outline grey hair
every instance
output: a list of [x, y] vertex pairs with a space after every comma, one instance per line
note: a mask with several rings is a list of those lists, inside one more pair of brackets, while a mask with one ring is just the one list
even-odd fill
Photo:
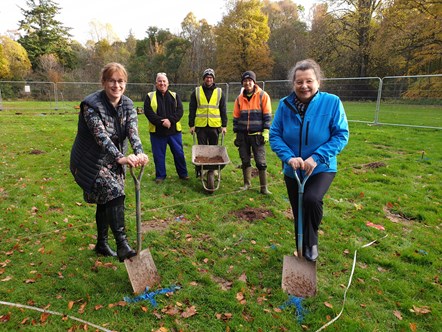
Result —
[[290, 81], [290, 85], [294, 83], [295, 75], [298, 70], [303, 71], [311, 69], [313, 70], [318, 81], [321, 81], [324, 77], [324, 76], [320, 67], [318, 63], [315, 61], [311, 59], [306, 59], [297, 62], [294, 67], [291, 68], [288, 74], [288, 80]]

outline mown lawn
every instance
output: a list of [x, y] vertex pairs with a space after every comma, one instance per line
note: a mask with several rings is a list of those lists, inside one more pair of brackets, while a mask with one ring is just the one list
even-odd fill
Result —
[[[149, 247], [162, 279], [161, 286], [151, 291], [180, 287], [176, 291], [156, 296], [156, 307], [148, 300], [130, 303], [124, 299], [134, 299], [124, 264], [110, 258], [97, 257], [92, 250], [95, 240], [94, 206], [83, 203], [81, 191], [74, 182], [68, 168], [70, 150], [76, 131], [77, 117], [75, 112], [28, 112], [1, 111], [0, 119], [0, 331], [65, 330], [180, 331], [316, 331], [339, 314], [357, 250], [355, 270], [342, 315], [326, 331], [442, 331], [441, 272], [442, 132], [437, 130], [370, 125], [352, 122], [350, 142], [339, 158], [340, 170], [325, 200], [325, 214], [320, 235], [318, 269], [318, 295], [301, 301], [304, 311], [302, 318], [294, 306], [286, 305], [289, 298], [281, 289], [282, 258], [295, 250], [292, 218], [278, 160], [268, 148], [268, 167], [271, 196], [259, 195], [257, 178], [253, 179], [253, 190], [239, 191], [242, 181], [239, 155], [233, 143], [231, 126], [224, 142], [232, 162], [222, 170], [221, 188], [211, 195], [204, 193], [201, 182], [195, 178], [191, 161], [192, 137], [186, 132], [183, 137], [191, 180], [184, 182], [177, 179], [171, 158], [168, 159], [168, 178], [163, 185], [155, 185], [153, 161], [146, 169], [142, 182], [141, 196], [143, 225], [148, 230], [143, 237], [143, 248]], [[127, 178], [127, 226], [130, 240], [135, 245], [135, 200], [132, 179]], [[147, 154], [151, 157], [147, 125], [144, 115], [140, 115], [140, 129]], [[374, 240], [380, 240], [368, 247], [360, 247]]]

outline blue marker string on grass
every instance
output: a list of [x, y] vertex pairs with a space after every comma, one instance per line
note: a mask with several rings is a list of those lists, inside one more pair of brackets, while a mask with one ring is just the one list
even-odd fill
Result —
[[302, 303], [303, 298], [290, 295], [289, 294], [289, 299], [283, 304], [279, 307], [282, 310], [288, 307], [294, 306], [296, 307], [297, 319], [298, 323], [301, 324], [304, 318], [304, 316], [306, 312], [307, 311], [303, 308]]
[[182, 287], [176, 286], [172, 286], [172, 287], [160, 289], [155, 291], [149, 292], [149, 287], [146, 287], [146, 290], [141, 294], [133, 298], [128, 297], [124, 297], [124, 301], [128, 303], [135, 303], [140, 301], [147, 300], [150, 302], [153, 307], [157, 307], [157, 303], [155, 299], [155, 296], [161, 294], [172, 293], [180, 289]]

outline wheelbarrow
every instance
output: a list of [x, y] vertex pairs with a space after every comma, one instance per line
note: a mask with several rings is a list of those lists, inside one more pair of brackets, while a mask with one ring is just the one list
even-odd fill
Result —
[[149, 249], [141, 250], [142, 235], [141, 224], [141, 215], [140, 192], [140, 183], [144, 170], [144, 166], [142, 166], [138, 175], [136, 176], [132, 167], [130, 167], [130, 172], [133, 178], [135, 186], [136, 206], [137, 241], [137, 255], [124, 261], [125, 265], [134, 293], [137, 294], [144, 292], [148, 286], [150, 289], [161, 281]]
[[299, 297], [310, 297], [315, 295], [317, 290], [316, 281], [316, 262], [307, 261], [303, 254], [303, 201], [304, 187], [309, 177], [309, 176], [304, 177], [302, 183], [296, 171], [294, 171], [295, 177], [298, 184], [298, 207], [297, 230], [297, 256], [284, 256], [283, 262], [282, 281], [282, 289], [287, 293]]
[[222, 138], [221, 145], [200, 145], [196, 144], [195, 132], [193, 136], [194, 145], [192, 147], [192, 162], [195, 166], [200, 167], [200, 178], [205, 191], [210, 194], [219, 189], [221, 181], [221, 171], [230, 161], [226, 148], [224, 145], [224, 134], [222, 134]]

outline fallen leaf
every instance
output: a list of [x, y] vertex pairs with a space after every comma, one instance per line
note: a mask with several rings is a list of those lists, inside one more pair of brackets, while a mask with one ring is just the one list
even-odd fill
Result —
[[81, 304], [79, 309], [78, 312], [79, 313], [81, 314], [84, 313], [84, 310], [87, 304], [87, 302], [85, 302]]
[[413, 332], [416, 332], [417, 330], [417, 324], [415, 323], [410, 323], [409, 326], [410, 326], [410, 330]]
[[20, 323], [22, 325], [26, 324], [27, 322], [30, 318], [28, 317], [24, 318]]
[[174, 307], [169, 306], [171, 307], [167, 307], [162, 310], [161, 311], [166, 314], [171, 316], [175, 316], [175, 315], [179, 314], [179, 312], [178, 308]]
[[245, 273], [243, 272], [239, 278], [237, 279], [240, 281], [246, 282], [247, 281], [247, 277]]
[[241, 303], [241, 304], [245, 304], [246, 302], [245, 298], [242, 292], [238, 292], [236, 295], [236, 297], [237, 301]]
[[159, 329], [154, 332], [168, 332], [169, 330], [168, 329], [164, 327], [160, 327]]
[[362, 210], [363, 209], [363, 205], [362, 204], [358, 204], [354, 203], [354, 206], [356, 210]]
[[329, 302], [324, 302], [324, 305], [329, 308], [333, 308], [332, 304], [328, 303]]
[[42, 313], [40, 317], [40, 321], [41, 323], [45, 323], [46, 321], [50, 315], [49, 313]]
[[431, 312], [430, 308], [427, 306], [417, 307], [414, 305], [413, 304], [413, 309], [410, 309], [410, 311], [418, 315], [421, 314], [426, 314]]
[[396, 317], [400, 320], [402, 320], [403, 319], [401, 313], [399, 311], [395, 310], [393, 313], [395, 317]]
[[26, 284], [35, 283], [35, 279], [29, 279], [25, 280], [25, 282]]
[[0, 315], [0, 322], [5, 323], [3, 322], [8, 322], [10, 319], [10, 314], [5, 314], [7, 315]]
[[8, 276], [0, 280], [1, 282], [5, 282], [10, 280], [13, 278], [10, 276]]
[[94, 311], [95, 309], [96, 311], [102, 309], [103, 307], [103, 305], [97, 305], [94, 307]]
[[181, 317], [186, 318], [196, 315], [197, 313], [195, 306], [192, 306], [188, 308], [181, 314]]
[[368, 222], [365, 224], [369, 227], [371, 227], [381, 230], [385, 230], [384, 226], [372, 223], [373, 222]]

